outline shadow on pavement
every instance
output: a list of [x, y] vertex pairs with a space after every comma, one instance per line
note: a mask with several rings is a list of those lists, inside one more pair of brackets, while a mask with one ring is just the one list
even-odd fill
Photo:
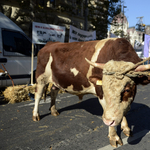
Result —
[[51, 113], [46, 113], [48, 114], [40, 115], [40, 119], [42, 119], [47, 116], [51, 115]]
[[101, 116], [102, 116], [103, 112], [103, 110], [97, 98], [92, 98], [85, 100], [73, 105], [69, 106], [66, 107], [58, 110], [59, 113], [62, 113], [60, 112], [76, 109], [83, 109], [90, 113], [94, 115]]
[[[128, 138], [128, 144], [135, 145], [133, 144], [138, 144], [142, 139], [150, 130], [150, 108], [146, 105], [138, 103], [133, 102], [131, 106], [131, 110], [128, 113], [126, 117], [127, 117], [128, 124], [132, 132], [133, 137], [131, 137]], [[92, 114], [93, 115], [102, 116], [103, 112], [103, 110], [97, 98], [92, 98], [82, 101], [79, 103], [62, 108], [57, 111], [60, 113], [60, 116], [62, 112], [77, 109], [83, 109]], [[118, 126], [117, 129], [118, 135], [120, 135], [122, 131], [120, 130], [120, 126]], [[141, 136], [137, 137], [135, 137], [134, 138], [134, 134], [136, 136], [137, 133], [140, 133], [138, 132], [142, 132]], [[48, 115], [50, 115], [50, 113], [49, 113], [42, 116], [40, 117], [42, 118]], [[135, 140], [132, 139], [135, 138]]]
[[[147, 105], [141, 104], [140, 103], [134, 103], [134, 101], [131, 106], [131, 110], [129, 112], [126, 117], [127, 117], [128, 124], [132, 132], [133, 137], [130, 137], [128, 138], [128, 144], [131, 144], [131, 145], [138, 144], [142, 139], [150, 131], [150, 108]], [[73, 105], [70, 105], [70, 106], [65, 107], [58, 110], [59, 113], [60, 113], [60, 116], [62, 112], [64, 112], [64, 111], [74, 110], [74, 109], [83, 109], [92, 114], [92, 115], [102, 116], [103, 113], [103, 110], [97, 98], [91, 98], [80, 102], [81, 102]], [[117, 126], [117, 133], [118, 133], [118, 135], [121, 135], [121, 132], [122, 132], [120, 128], [120, 125], [119, 126]], [[143, 131], [142, 133], [141, 136], [139, 136], [139, 138], [134, 137], [134, 135], [142, 131]], [[47, 113], [47, 114], [41, 115], [41, 119], [51, 114], [50, 113]], [[135, 138], [136, 140], [133, 140], [133, 137]]]
[[133, 103], [132, 105], [131, 112], [130, 110], [129, 115], [131, 115], [131, 117], [128, 122], [129, 122], [129, 126], [130, 128], [133, 127], [132, 132], [133, 132], [133, 136], [134, 138], [134, 134], [138, 133], [142, 131], [145, 131], [145, 134], [144, 134], [139, 138], [136, 140], [132, 141], [130, 137], [128, 139], [128, 143], [132, 145], [139, 143], [142, 139], [147, 133], [148, 132], [150, 131], [150, 108], [146, 105], [138, 103]]
[[[134, 101], [132, 105], [131, 104], [131, 109], [127, 115], [126, 117], [128, 122], [129, 128], [130, 128], [132, 132], [132, 136], [128, 138], [127, 142], [129, 143], [127, 144], [135, 145], [139, 143], [142, 139], [150, 130], [150, 108], [146, 105], [138, 103], [134, 103]], [[120, 128], [120, 124], [118, 127], [117, 125], [117, 131], [118, 135], [121, 135], [121, 131], [122, 132]], [[134, 137], [137, 135], [138, 133], [138, 137]]]
[[[91, 99], [84, 100], [80, 102], [73, 105], [68, 106], [60, 109], [58, 109], [59, 114], [61, 115], [62, 112], [76, 109], [83, 109], [85, 110], [93, 115], [102, 116], [103, 112], [103, 110], [97, 98], [89, 98]], [[40, 116], [41, 119], [51, 114], [52, 113], [49, 113], [45, 114]]]
[[2, 93], [4, 92], [5, 88], [0, 88], [0, 105], [3, 105], [9, 103], [6, 101], [4, 101], [4, 97]]
[[4, 97], [2, 96], [0, 96], [0, 105], [8, 104], [8, 102], [4, 100]]

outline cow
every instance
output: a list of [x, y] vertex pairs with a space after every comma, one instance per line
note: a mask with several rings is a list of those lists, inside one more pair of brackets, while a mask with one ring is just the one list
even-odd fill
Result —
[[108, 135], [110, 143], [113, 147], [117, 147], [118, 144], [123, 145], [122, 141], [116, 132], [115, 127], [121, 124], [121, 128], [126, 136], [131, 136], [131, 131], [129, 127], [125, 116], [130, 108], [130, 106], [134, 99], [136, 92], [136, 88], [137, 84], [145, 84], [149, 83], [149, 77], [146, 75], [138, 76], [137, 74], [136, 76], [128, 72], [135, 72], [136, 68], [138, 70], [139, 65], [134, 65], [141, 61], [131, 45], [126, 39], [122, 38], [112, 38], [110, 39], [106, 39], [93, 41], [81, 42], [64, 43], [58, 42], [49, 42], [40, 50], [38, 54], [36, 74], [36, 81], [37, 85], [35, 95], [35, 105], [33, 111], [33, 121], [40, 121], [39, 109], [38, 107], [40, 99], [44, 90], [44, 88], [48, 83], [52, 83], [53, 85], [51, 88], [51, 102], [50, 111], [53, 116], [58, 116], [59, 114], [56, 108], [55, 103], [56, 97], [58, 93], [59, 89], [61, 89], [72, 94], [77, 95], [81, 100], [84, 94], [92, 94], [98, 97], [100, 103], [103, 109], [103, 113], [102, 117], [103, 121], [109, 128], [109, 133]]

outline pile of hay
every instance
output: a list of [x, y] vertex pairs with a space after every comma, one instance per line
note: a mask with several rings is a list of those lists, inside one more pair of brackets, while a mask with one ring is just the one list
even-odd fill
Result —
[[[8, 103], [12, 103], [12, 104], [24, 101], [29, 101], [30, 99], [29, 93], [35, 94], [35, 92], [36, 84], [35, 84], [31, 86], [25, 85], [20, 85], [12, 87], [12, 86], [6, 88], [4, 92], [3, 93], [4, 97], [4, 101], [7, 101]], [[50, 83], [47, 89], [46, 94], [46, 95], [50, 93], [50, 91], [52, 84]], [[59, 93], [64, 93], [64, 91], [60, 90]], [[42, 98], [43, 100], [44, 95]]]
[[35, 91], [35, 87], [36, 85], [31, 86], [23, 85], [17, 85], [19, 86], [15, 86], [13, 87], [11, 86], [6, 88], [4, 92], [3, 91], [4, 99], [4, 100], [8, 102], [13, 104], [14, 103], [25, 101], [29, 101], [30, 99], [29, 94], [30, 90], [31, 92]]

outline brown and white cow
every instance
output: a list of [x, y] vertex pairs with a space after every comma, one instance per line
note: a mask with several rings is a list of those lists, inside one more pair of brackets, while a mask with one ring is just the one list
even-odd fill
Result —
[[[130, 107], [130, 105], [133, 101], [136, 93], [136, 86], [138, 82], [143, 83], [148, 83], [148, 76], [136, 77], [130, 77], [125, 75], [127, 71], [135, 69], [134, 64], [141, 61], [134, 50], [130, 43], [126, 40], [122, 38], [115, 38], [113, 39], [106, 39], [98, 41], [78, 42], [69, 43], [51, 42], [47, 43], [38, 53], [38, 58], [36, 74], [37, 87], [35, 95], [35, 104], [33, 112], [33, 120], [36, 121], [40, 120], [38, 107], [41, 96], [43, 92], [44, 87], [49, 83], [53, 83], [51, 90], [51, 114], [55, 116], [59, 115], [58, 111], [56, 110], [55, 101], [59, 89], [62, 89], [72, 94], [78, 95], [80, 99], [84, 94], [93, 94], [97, 96], [101, 105], [102, 105], [104, 111], [102, 117], [105, 124], [109, 126], [109, 138], [111, 145], [115, 147], [119, 144], [122, 145], [122, 141], [117, 134], [114, 127], [120, 124], [123, 131], [125, 135], [130, 136], [130, 130], [125, 116]], [[111, 71], [115, 73], [114, 75], [110, 75]], [[125, 72], [121, 75], [120, 72]]]

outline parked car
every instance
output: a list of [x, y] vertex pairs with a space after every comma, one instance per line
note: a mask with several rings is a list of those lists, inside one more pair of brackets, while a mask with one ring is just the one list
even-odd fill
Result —
[[[27, 36], [20, 27], [19, 27], [11, 20], [2, 13], [0, 11], [0, 70], [6, 70], [3, 68], [7, 68], [6, 69], [13, 80], [13, 81], [15, 85], [26, 84], [30, 83], [31, 75], [31, 60], [32, 46], [32, 42], [28, 36], [27, 38]], [[0, 77], [0, 87], [3, 87], [12, 85], [12, 81], [10, 80], [9, 76], [5, 75], [6, 74], [1, 74]], [[36, 66], [37, 62], [37, 52], [35, 52], [34, 59], [33, 70], [35, 75]], [[4, 66], [4, 67], [2, 66], [3, 64]]]

